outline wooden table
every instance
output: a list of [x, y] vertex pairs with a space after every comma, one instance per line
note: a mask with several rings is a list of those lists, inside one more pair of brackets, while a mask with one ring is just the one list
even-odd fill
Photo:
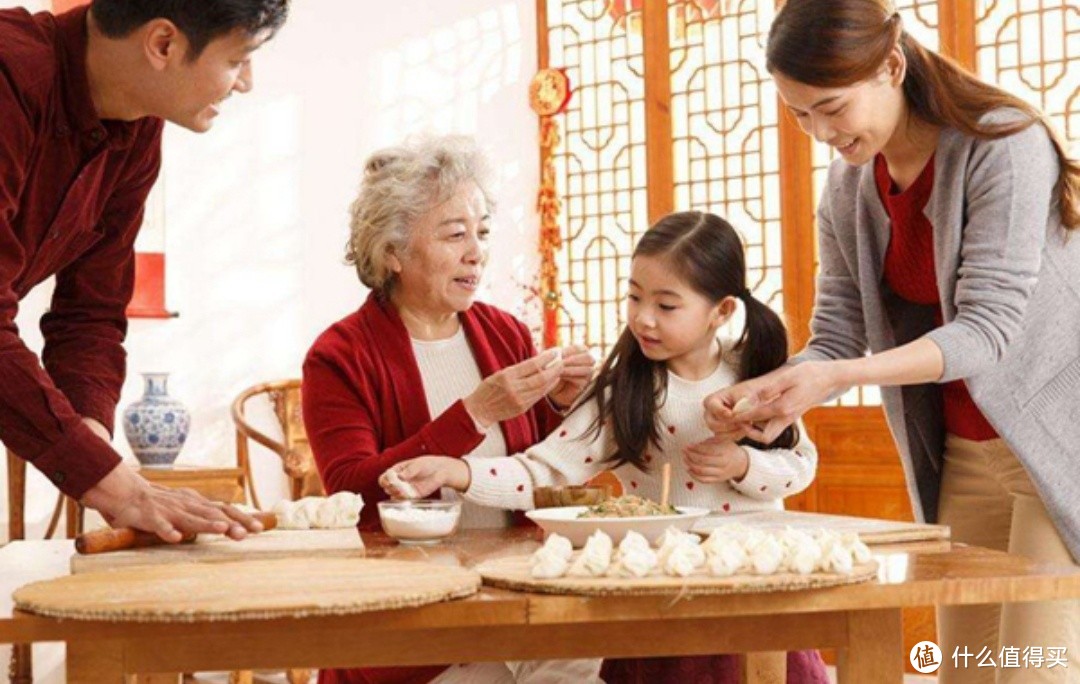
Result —
[[[67, 641], [68, 684], [121, 682], [125, 673], [263, 669], [267, 668], [413, 665], [467, 661], [706, 654], [728, 652], [757, 654], [811, 648], [836, 648], [840, 682], [902, 682], [905, 658], [902, 642], [901, 608], [915, 606], [1080, 598], [1080, 569], [1046, 566], [1000, 552], [942, 542], [875, 548], [882, 567], [876, 582], [809, 591], [704, 597], [580, 597], [531, 594], [486, 589], [474, 598], [418, 608], [347, 616], [189, 624], [149, 624], [64, 621], [11, 612], [10, 591], [28, 581], [66, 574], [68, 551], [61, 542], [17, 542], [0, 550], [0, 642]], [[427, 549], [399, 547], [380, 535], [364, 535], [370, 556], [470, 565], [489, 558], [529, 552], [538, 545], [533, 532], [519, 531], [465, 532], [450, 543]], [[777, 663], [775, 655], [750, 656], [750, 670]], [[747, 681], [772, 681], [783, 672], [778, 673], [747, 676]]]
[[212, 501], [231, 503], [245, 503], [243, 470], [238, 467], [210, 467], [178, 464], [168, 469], [146, 468], [136, 468], [137, 472], [148, 481], [168, 488], [186, 488], [193, 489]]

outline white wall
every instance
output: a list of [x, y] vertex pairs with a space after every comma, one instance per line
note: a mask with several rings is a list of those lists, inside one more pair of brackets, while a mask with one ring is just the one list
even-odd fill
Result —
[[[170, 391], [193, 411], [193, 429], [180, 463], [233, 464], [235, 460], [229, 402], [242, 388], [267, 379], [298, 376], [303, 354], [320, 330], [357, 307], [366, 293], [343, 260], [348, 208], [366, 154], [418, 131], [478, 133], [499, 172], [497, 234], [484, 299], [522, 314], [523, 285], [533, 282], [538, 221], [533, 208], [538, 181], [537, 122], [527, 103], [527, 86], [536, 66], [535, 8], [532, 0], [457, 0], [453, 2], [324, 0], [293, 3], [292, 15], [280, 34], [254, 56], [255, 91], [228, 100], [212, 132], [200, 136], [170, 126], [166, 133], [164, 166], [167, 261], [167, 305], [180, 316], [166, 321], [132, 320], [128, 341], [130, 377], [124, 387], [121, 408], [141, 395], [140, 371], [171, 371]], [[263, 504], [285, 493], [275, 456], [262, 450], [255, 457]], [[33, 529], [40, 531], [52, 506], [51, 486], [32, 469], [29, 518]], [[48, 302], [48, 292], [42, 287], [25, 301], [18, 319], [25, 338], [36, 349], [41, 343], [35, 324]], [[121, 434], [113, 443], [123, 455], [131, 454]], [[0, 6], [29, 4], [0, 0]]]

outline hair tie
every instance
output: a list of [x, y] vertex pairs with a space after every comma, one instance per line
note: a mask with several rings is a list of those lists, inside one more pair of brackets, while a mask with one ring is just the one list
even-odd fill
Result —
[[747, 301], [753, 298], [752, 292], [748, 288], [744, 288], [736, 294], [736, 297], [744, 301]]

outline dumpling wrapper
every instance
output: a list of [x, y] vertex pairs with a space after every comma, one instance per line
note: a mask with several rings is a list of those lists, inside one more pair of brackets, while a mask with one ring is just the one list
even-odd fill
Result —
[[567, 559], [561, 555], [553, 548], [545, 546], [535, 551], [530, 560], [530, 570], [532, 578], [541, 579], [552, 579], [561, 577], [566, 574], [569, 564]]
[[573, 554], [573, 547], [571, 542], [567, 538], [555, 533], [553, 533], [548, 536], [541, 549], [548, 549], [552, 552], [568, 561], [569, 561]]
[[415, 487], [410, 483], [402, 479], [397, 471], [392, 468], [386, 471], [387, 480], [394, 487], [407, 499], [417, 499], [421, 498]]
[[651, 546], [646, 538], [638, 532], [632, 530], [627, 532], [619, 545], [619, 549], [620, 553], [626, 553], [636, 549], [640, 549], [651, 550]]
[[588, 539], [580, 554], [570, 565], [567, 575], [578, 577], [598, 577], [603, 575], [608, 569], [611, 563], [613, 543], [610, 537], [604, 532], [597, 530]]
[[782, 566], [785, 556], [784, 549], [778, 540], [771, 535], [765, 537], [762, 541], [751, 548], [746, 549], [749, 560], [749, 564], [755, 573], [762, 575], [768, 575], [776, 573]]
[[632, 545], [624, 551], [620, 544], [620, 550], [607, 572], [607, 576], [618, 577], [631, 577], [640, 578], [649, 574], [657, 567], [657, 555], [649, 546], [642, 547], [638, 545]]
[[676, 543], [662, 562], [664, 572], [669, 575], [684, 577], [688, 576], [706, 563], [706, 554], [699, 544], [684, 543]]

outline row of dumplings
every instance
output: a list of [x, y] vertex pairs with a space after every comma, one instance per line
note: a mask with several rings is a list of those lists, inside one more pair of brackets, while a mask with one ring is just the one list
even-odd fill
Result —
[[589, 537], [580, 553], [575, 556], [569, 539], [553, 533], [530, 558], [531, 576], [538, 579], [550, 579], [562, 577], [608, 577], [639, 578], [651, 575], [685, 577], [702, 571], [717, 578], [741, 574], [769, 575], [781, 573], [810, 574], [816, 572], [850, 574], [856, 565], [868, 562], [871, 557], [870, 551], [855, 533], [841, 535], [827, 530], [808, 532], [790, 528], [780, 531], [771, 531], [737, 525], [717, 527], [703, 542], [697, 535], [670, 528], [665, 531], [654, 550], [645, 537], [634, 531], [628, 532], [616, 549], [609, 535], [599, 530]]

